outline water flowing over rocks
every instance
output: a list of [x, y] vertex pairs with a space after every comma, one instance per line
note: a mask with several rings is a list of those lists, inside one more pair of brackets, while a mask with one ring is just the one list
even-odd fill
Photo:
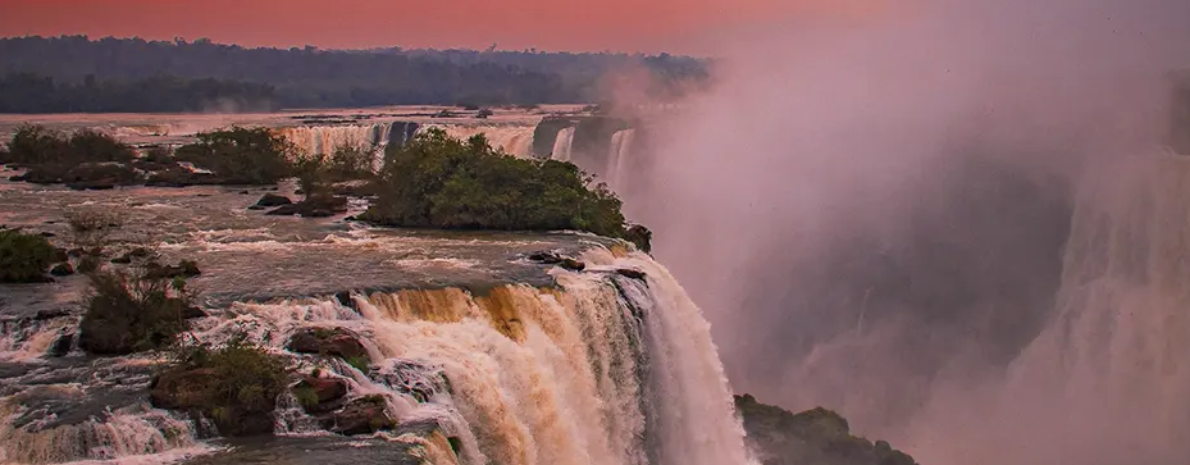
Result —
[[[284, 382], [274, 391], [236, 393], [267, 403], [212, 405], [210, 393], [226, 387], [228, 372], [202, 364], [176, 365], [159, 352], [116, 352], [97, 358], [79, 346], [79, 327], [89, 286], [87, 275], [66, 276], [52, 283], [0, 285], [0, 411], [9, 421], [0, 427], [0, 450], [8, 463], [44, 463], [133, 458], [190, 463], [363, 463], [641, 465], [713, 465], [749, 463], [743, 435], [706, 321], [667, 270], [626, 242], [581, 234], [381, 230], [343, 221], [339, 215], [321, 219], [285, 218], [246, 209], [257, 201], [234, 188], [199, 186], [177, 189], [134, 187], [100, 191], [73, 191], [63, 187], [0, 182], [0, 211], [6, 223], [56, 233], [54, 246], [66, 246], [70, 234], [60, 216], [68, 204], [123, 211], [126, 218], [111, 238], [122, 252], [151, 236], [161, 277], [189, 277], [186, 287], [197, 292], [201, 312], [192, 315], [180, 340], [227, 348], [242, 339], [285, 365]], [[278, 195], [290, 195], [293, 186], [283, 186]]]

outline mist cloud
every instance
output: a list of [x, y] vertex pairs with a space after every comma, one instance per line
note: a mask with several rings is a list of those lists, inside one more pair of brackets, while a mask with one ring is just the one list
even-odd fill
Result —
[[[736, 390], [795, 409], [823, 405], [841, 410], [864, 433], [899, 440], [925, 463], [1117, 464], [1122, 463], [1185, 464], [1190, 452], [1154, 430], [1190, 432], [1190, 418], [1167, 419], [1141, 428], [1133, 414], [1155, 406], [1109, 390], [1088, 389], [1081, 400], [1068, 391], [1071, 381], [1098, 381], [1117, 372], [1091, 370], [1022, 378], [1030, 365], [1063, 357], [1061, 347], [1095, 346], [1096, 341], [1073, 343], [1057, 329], [1069, 313], [1096, 306], [1106, 313], [1155, 311], [1134, 302], [1070, 303], [1072, 293], [1060, 291], [1071, 268], [1064, 254], [1072, 231], [1080, 228], [1074, 214], [1092, 191], [1120, 193], [1143, 183], [1154, 172], [1135, 165], [1162, 142], [1168, 119], [1168, 71], [1190, 66], [1190, 4], [1172, 0], [1012, 1], [924, 1], [859, 19], [822, 20], [754, 31], [740, 40], [725, 41], [716, 89], [689, 102], [691, 109], [653, 132], [647, 183], [625, 193], [630, 214], [656, 229], [658, 257], [673, 269], [708, 315]], [[1168, 407], [1186, 410], [1190, 402]]]

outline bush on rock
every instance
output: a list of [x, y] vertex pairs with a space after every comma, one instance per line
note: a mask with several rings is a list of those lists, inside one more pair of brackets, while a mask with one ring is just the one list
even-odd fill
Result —
[[189, 412], [211, 419], [223, 436], [248, 436], [272, 433], [277, 397], [285, 390], [291, 376], [286, 359], [247, 342], [243, 336], [237, 336], [221, 347], [216, 348], [206, 345], [179, 348], [175, 354], [175, 360], [154, 377], [150, 387], [150, 400], [155, 407]]
[[0, 282], [16, 283], [45, 281], [45, 275], [55, 260], [57, 252], [44, 236], [36, 234], [25, 234], [18, 230], [11, 230], [5, 229], [0, 231]]
[[359, 219], [382, 225], [402, 227], [428, 227], [456, 229], [541, 230], [581, 230], [605, 236], [623, 238], [628, 236], [620, 200], [602, 184], [592, 185], [594, 180], [572, 164], [553, 160], [539, 161], [515, 158], [493, 148], [482, 135], [463, 141], [449, 136], [441, 130], [430, 129], [405, 146], [388, 151], [375, 188], [378, 198]]

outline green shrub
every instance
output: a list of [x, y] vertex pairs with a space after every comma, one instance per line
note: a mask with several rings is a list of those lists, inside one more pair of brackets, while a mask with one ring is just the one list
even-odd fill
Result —
[[433, 129], [417, 136], [411, 143], [386, 153], [384, 166], [377, 182], [378, 200], [360, 218], [377, 224], [404, 227], [435, 227], [453, 229], [544, 230], [580, 230], [611, 237], [621, 237], [626, 233], [620, 200], [602, 184], [591, 186], [593, 180], [572, 164], [550, 160], [544, 162], [514, 158], [492, 148], [482, 135], [463, 141], [450, 137], [440, 130]]
[[185, 317], [191, 310], [193, 298], [186, 292], [184, 279], [146, 279], [143, 273], [133, 274], [123, 271], [107, 271], [90, 273], [92, 291], [87, 301], [87, 308], [80, 323], [79, 347], [89, 352], [104, 355], [121, 355], [140, 351], [161, 349], [173, 344], [177, 335], [186, 329]]
[[39, 282], [45, 280], [45, 276], [50, 266], [54, 262], [55, 250], [45, 237], [35, 234], [25, 234], [17, 230], [6, 230], [0, 230], [0, 282]]
[[335, 181], [341, 181], [367, 179], [373, 175], [373, 153], [368, 147], [360, 145], [347, 145], [336, 148], [329, 162], [329, 171]]
[[179, 147], [175, 152], [175, 158], [180, 161], [185, 161], [213, 172], [227, 184], [248, 184], [255, 185], [272, 184], [291, 175], [293, 171], [290, 160], [294, 158], [296, 150], [292, 143], [279, 134], [267, 128], [235, 128], [199, 134], [197, 142]]
[[[204, 344], [178, 347], [172, 354], [172, 359], [155, 378], [152, 384], [150, 396], [155, 406], [198, 413], [212, 419], [222, 434], [232, 436], [267, 433], [271, 431], [273, 411], [278, 397], [291, 379], [287, 359], [247, 342], [243, 335], [236, 335], [226, 344], [217, 348]], [[309, 402], [300, 397], [299, 402]]]
[[319, 404], [319, 398], [317, 393], [312, 387], [300, 387], [293, 390], [293, 394], [300, 405], [305, 408], [313, 407]]
[[78, 161], [97, 162], [127, 162], [136, 158], [136, 153], [132, 147], [121, 142], [109, 134], [89, 129], [84, 129], [73, 134], [69, 141], [71, 158]]
[[83, 252], [83, 263], [89, 266], [79, 266], [79, 272], [87, 273], [94, 270], [103, 258], [111, 235], [123, 225], [126, 213], [117, 209], [80, 208], [67, 211], [64, 215], [70, 228], [72, 244]]
[[298, 178], [299, 186], [307, 197], [323, 195], [329, 196], [333, 193], [334, 183], [348, 181], [369, 179], [373, 177], [372, 166], [373, 155], [366, 147], [358, 145], [345, 145], [337, 148], [332, 155], [328, 156], [324, 154], [307, 154], [297, 157], [294, 163], [294, 173]]
[[370, 369], [370, 361], [368, 357], [364, 356], [356, 356], [345, 359], [346, 363], [356, 369], [363, 373], [368, 373]]
[[62, 163], [69, 159], [70, 147], [64, 134], [38, 125], [23, 125], [14, 133], [8, 145], [8, 163], [23, 164]]
[[36, 125], [23, 125], [15, 132], [8, 145], [8, 153], [5, 162], [27, 165], [69, 165], [88, 162], [123, 162], [132, 160], [136, 155], [132, 147], [121, 142], [109, 134], [89, 129], [81, 130], [68, 137], [64, 133]]

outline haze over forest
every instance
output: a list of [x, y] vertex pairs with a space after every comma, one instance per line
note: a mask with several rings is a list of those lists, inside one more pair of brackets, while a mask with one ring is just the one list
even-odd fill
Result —
[[707, 82], [708, 62], [695, 58], [665, 54], [583, 53], [525, 51], [405, 49], [395, 47], [364, 50], [321, 50], [311, 47], [285, 49], [253, 48], [213, 43], [203, 38], [193, 42], [106, 38], [93, 40], [83, 36], [66, 36], [55, 38], [29, 37], [0, 39], [0, 113], [247, 111], [264, 111], [285, 108], [361, 107], [404, 104], [495, 105], [597, 102], [610, 99], [618, 88], [632, 87], [643, 100], [672, 100]]

